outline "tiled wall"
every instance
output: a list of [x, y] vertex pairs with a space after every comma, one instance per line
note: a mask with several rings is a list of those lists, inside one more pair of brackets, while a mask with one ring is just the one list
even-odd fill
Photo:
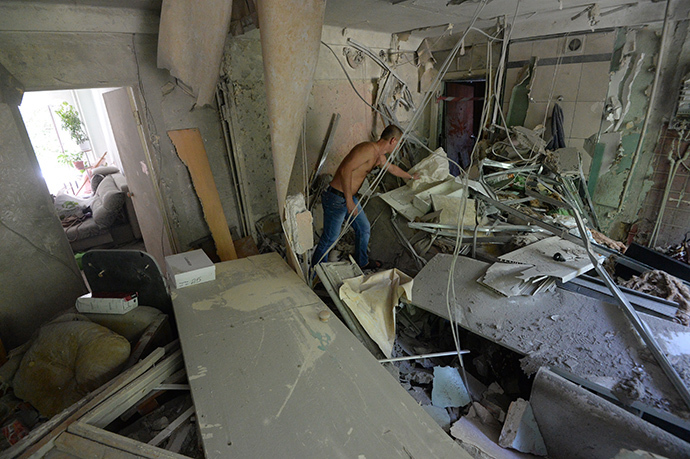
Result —
[[[609, 85], [609, 69], [616, 32], [604, 32], [560, 37], [511, 43], [509, 50], [509, 62], [506, 77], [506, 88], [504, 100], [504, 110], [508, 110], [511, 92], [522, 67], [533, 57], [537, 57], [538, 61], [530, 84], [529, 105], [524, 125], [531, 129], [541, 124], [545, 124], [545, 118], [550, 119], [554, 103], [558, 103], [564, 112], [564, 133], [569, 147], [582, 147], [586, 139], [599, 131], [604, 106]], [[580, 38], [583, 42], [581, 49], [575, 52], [569, 52], [566, 48], [567, 39]]]
[[[654, 183], [646, 198], [640, 214], [637, 233], [635, 240], [640, 243], [647, 244], [663, 202], [663, 197], [670, 171], [669, 152], [673, 149], [673, 157], [678, 158], [683, 156], [688, 150], [690, 143], [679, 139], [679, 132], [664, 127], [654, 154], [652, 166], [652, 179]], [[678, 169], [671, 186], [658, 237], [655, 246], [664, 246], [676, 244], [682, 242], [685, 233], [690, 231], [690, 171], [681, 165]], [[684, 140], [688, 139], [690, 133], [685, 132]], [[690, 168], [690, 160], [685, 162]]]

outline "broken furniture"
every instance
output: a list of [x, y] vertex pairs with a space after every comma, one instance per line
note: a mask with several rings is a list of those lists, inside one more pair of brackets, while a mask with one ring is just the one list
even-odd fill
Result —
[[4, 458], [73, 457], [137, 457], [183, 459], [186, 457], [147, 443], [139, 442], [106, 430], [108, 425], [155, 390], [159, 385], [175, 375], [183, 367], [181, 351], [172, 344], [166, 348], [159, 348], [134, 366], [84, 397], [37, 428], [9, 449], [2, 452], [0, 456]]
[[[126, 179], [115, 166], [97, 168], [92, 171], [95, 176], [92, 180], [93, 196], [87, 199], [61, 194], [55, 198], [55, 207], [73, 251], [84, 251], [91, 248], [108, 244], [121, 244], [142, 238]], [[88, 208], [91, 212], [91, 217], [86, 214]], [[102, 177], [99, 181], [95, 177]]]
[[190, 384], [207, 457], [265, 457], [278, 455], [284, 457], [331, 457], [335, 451], [347, 457], [469, 457], [404, 390], [357, 340], [338, 319], [332, 316], [325, 322], [318, 317], [327, 307], [299, 278], [277, 254], [271, 253], [216, 264], [216, 280], [172, 291], [173, 303]]
[[139, 304], [154, 307], [172, 317], [172, 305], [169, 292], [161, 269], [155, 259], [148, 253], [136, 250], [92, 250], [85, 253], [82, 258], [84, 274], [92, 291], [97, 292], [137, 292]]
[[[454, 283], [457, 301], [451, 301], [452, 317], [461, 327], [527, 357], [520, 361], [527, 374], [533, 373], [541, 366], [547, 366], [560, 375], [606, 397], [623, 399], [632, 397], [625, 402], [632, 408], [690, 431], [690, 413], [683, 400], [657, 363], [647, 356], [647, 350], [616, 305], [561, 289], [535, 296], [517, 296], [505, 298], [475, 282], [491, 265], [471, 258], [461, 257], [455, 267]], [[414, 305], [449, 320], [446, 302], [446, 285], [453, 256], [440, 254], [431, 260], [415, 278], [413, 293]], [[687, 368], [690, 357], [690, 348], [681, 344], [690, 338], [690, 330], [674, 322], [639, 313], [670, 360], [678, 369]], [[638, 380], [642, 382], [644, 390], [631, 396], [626, 388]], [[640, 373], [635, 370], [641, 367], [644, 371]]]

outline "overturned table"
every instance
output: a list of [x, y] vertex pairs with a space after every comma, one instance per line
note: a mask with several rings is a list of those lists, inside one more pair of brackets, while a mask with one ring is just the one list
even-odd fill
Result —
[[335, 316], [323, 323], [318, 314], [328, 308], [299, 278], [277, 254], [265, 254], [216, 264], [216, 280], [173, 291], [173, 304], [186, 367], [206, 455], [210, 458], [241, 457], [445, 457], [462, 458], [470, 456], [452, 440], [407, 393]]

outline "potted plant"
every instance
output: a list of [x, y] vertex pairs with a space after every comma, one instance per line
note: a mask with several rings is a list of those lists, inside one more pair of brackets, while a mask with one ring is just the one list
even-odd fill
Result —
[[72, 105], [66, 102], [63, 102], [60, 107], [55, 112], [60, 118], [62, 122], [62, 127], [69, 132], [70, 136], [80, 147], [82, 151], [86, 151], [90, 149], [90, 145], [88, 143], [88, 138], [85, 132], [78, 112]]
[[76, 168], [83, 171], [85, 169], [84, 156], [83, 151], [75, 152], [64, 151], [63, 153], [57, 156], [58, 162], [68, 165], [72, 165]]

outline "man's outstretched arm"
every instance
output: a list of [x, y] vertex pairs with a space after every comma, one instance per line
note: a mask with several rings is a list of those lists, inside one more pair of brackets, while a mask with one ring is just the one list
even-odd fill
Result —
[[416, 172], [413, 176], [399, 167], [390, 163], [388, 166], [384, 166], [386, 171], [398, 177], [405, 179], [415, 179], [415, 180], [419, 178], [419, 174]]

